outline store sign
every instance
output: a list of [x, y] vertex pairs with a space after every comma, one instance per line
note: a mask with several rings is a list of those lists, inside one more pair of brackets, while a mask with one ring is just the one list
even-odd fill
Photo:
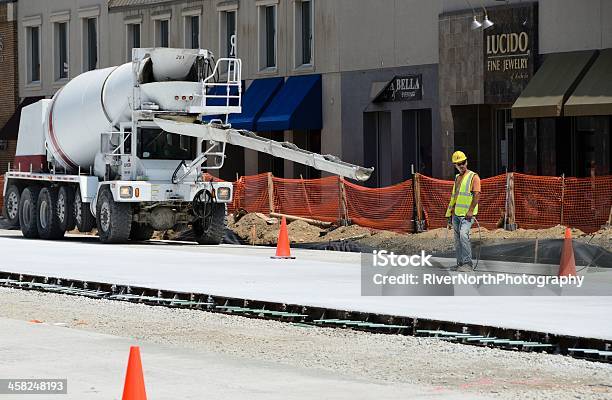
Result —
[[397, 76], [392, 80], [388, 84], [376, 98], [373, 102], [414, 101], [421, 100], [423, 92], [422, 89], [422, 75], [410, 75], [408, 76]]
[[534, 73], [535, 61], [538, 51], [537, 45], [538, 33], [537, 3], [523, 4], [492, 8], [489, 12], [489, 18], [495, 23], [491, 28], [484, 30], [484, 47], [485, 103], [492, 104], [513, 103], [527, 85]]

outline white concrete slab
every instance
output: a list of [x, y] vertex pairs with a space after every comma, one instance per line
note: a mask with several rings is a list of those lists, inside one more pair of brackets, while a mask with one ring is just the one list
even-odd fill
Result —
[[[0, 318], [0, 376], [4, 379], [44, 378], [53, 379], [68, 379], [68, 395], [40, 395], [32, 398], [43, 398], [104, 400], [121, 398], [130, 346], [140, 345], [147, 398], [151, 400], [172, 399], [198, 400], [211, 399], [240, 400], [244, 399], [283, 400], [287, 399], [306, 400], [322, 398], [338, 400], [361, 399], [466, 399], [479, 398], [472, 394], [446, 390], [442, 392], [433, 387], [404, 384], [390, 384], [374, 380], [358, 379], [327, 371], [302, 368], [269, 362], [252, 361], [217, 353], [210, 353], [190, 349], [136, 342], [130, 339], [61, 327]], [[0, 395], [4, 399], [22, 399], [24, 395]]]
[[220, 246], [170, 245], [161, 243], [144, 245], [101, 245], [94, 239], [71, 238], [61, 241], [25, 240], [19, 236], [0, 236], [0, 270], [24, 273], [165, 289], [315, 306], [496, 326], [515, 329], [542, 331], [558, 334], [608, 339], [612, 339], [612, 319], [607, 317], [612, 309], [612, 297], [364, 297], [360, 295], [360, 267], [358, 254], [337, 253], [304, 250], [295, 252], [297, 260], [274, 260], [268, 257], [274, 253], [274, 249], [239, 246]]

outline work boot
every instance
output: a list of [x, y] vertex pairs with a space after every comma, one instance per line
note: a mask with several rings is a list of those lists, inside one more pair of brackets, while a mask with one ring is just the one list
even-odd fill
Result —
[[457, 269], [458, 272], [473, 272], [474, 270], [472, 266], [468, 264], [464, 264], [460, 266]]

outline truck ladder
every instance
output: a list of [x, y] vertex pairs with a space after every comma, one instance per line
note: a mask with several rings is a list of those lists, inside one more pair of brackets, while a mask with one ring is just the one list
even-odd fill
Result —
[[332, 155], [323, 155], [301, 149], [291, 142], [279, 142], [259, 136], [250, 131], [234, 129], [213, 123], [205, 124], [182, 122], [168, 119], [154, 118], [154, 122], [163, 130], [167, 132], [195, 137], [216, 142], [226, 143], [269, 154], [273, 156], [306, 165], [322, 171], [360, 181], [366, 181], [372, 174], [374, 168], [367, 168], [345, 162]]

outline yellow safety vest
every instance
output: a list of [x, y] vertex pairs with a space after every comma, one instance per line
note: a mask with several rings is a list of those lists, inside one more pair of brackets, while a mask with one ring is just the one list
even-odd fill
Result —
[[[446, 213], [446, 217], [450, 217], [452, 214], [452, 210], [454, 206], [454, 214], [458, 216], [465, 216], [472, 202], [473, 194], [470, 189], [475, 172], [471, 171], [466, 171], [467, 176], [462, 179], [458, 195], [455, 197], [457, 182], [460, 175], [456, 174], [455, 183], [452, 190], [451, 199]], [[473, 215], [477, 215], [478, 211], [478, 205], [476, 205], [473, 211]]]

